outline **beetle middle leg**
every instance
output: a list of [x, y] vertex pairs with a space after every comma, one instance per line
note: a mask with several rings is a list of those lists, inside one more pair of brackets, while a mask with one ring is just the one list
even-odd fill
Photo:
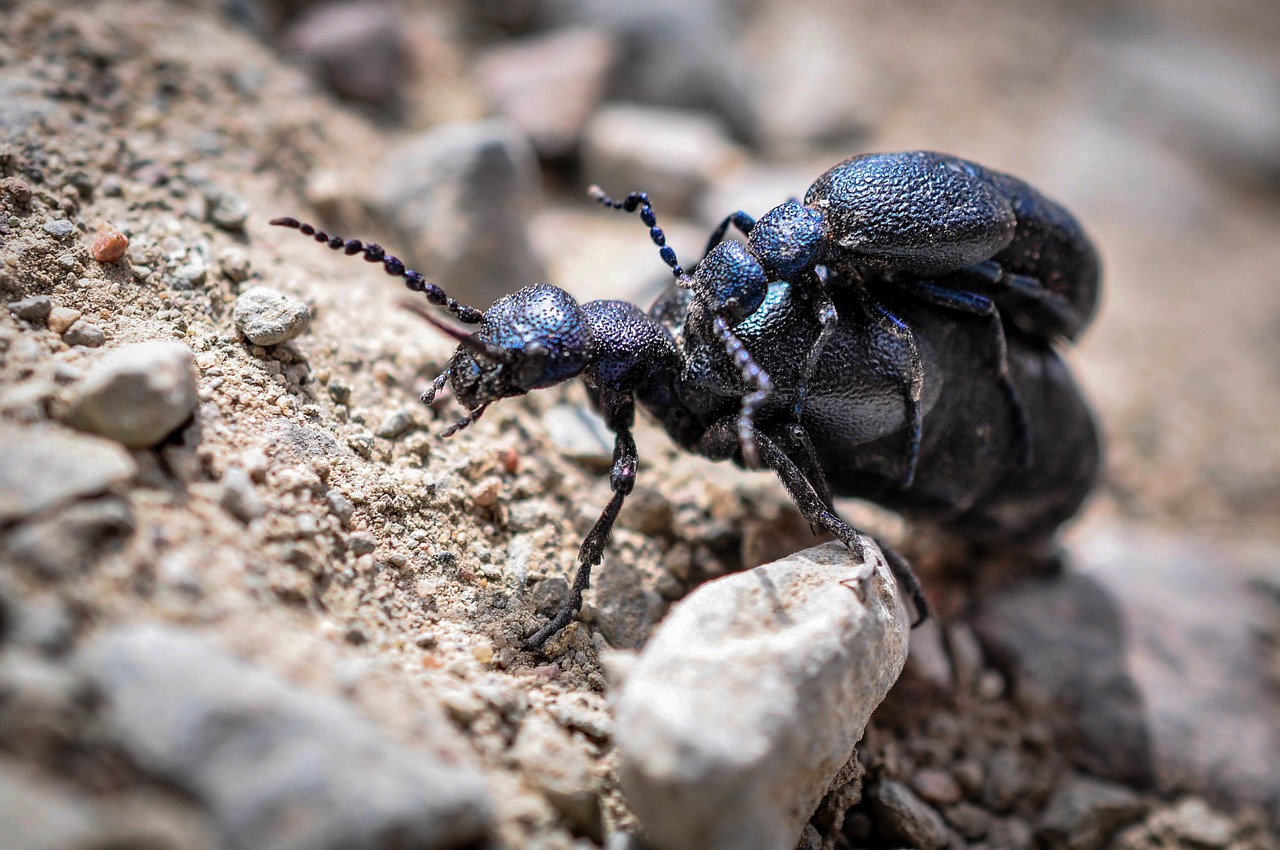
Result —
[[870, 568], [868, 578], [875, 568], [868, 564], [869, 554], [866, 542], [869, 538], [880, 548], [890, 569], [910, 596], [917, 615], [912, 625], [917, 626], [929, 617], [930, 609], [921, 584], [908, 562], [896, 552], [854, 528], [839, 516], [831, 505], [824, 501], [812, 482], [808, 480], [797, 464], [769, 434], [759, 432], [756, 436], [762, 459], [773, 470], [802, 514], [809, 523], [826, 529], [847, 545], [864, 565]]
[[918, 461], [922, 436], [922, 418], [921, 401], [923, 393], [924, 374], [922, 361], [914, 333], [906, 323], [891, 312], [873, 295], [862, 286], [856, 290], [865, 315], [873, 321], [883, 330], [901, 341], [907, 347], [908, 363], [907, 375], [903, 379], [901, 387], [905, 405], [905, 416], [908, 426], [906, 462], [899, 486], [904, 491], [912, 486]]
[[1011, 378], [1008, 364], [1007, 343], [1000, 313], [993, 300], [985, 296], [926, 281], [912, 280], [903, 280], [898, 283], [919, 298], [933, 304], [966, 313], [987, 320], [996, 347], [994, 356], [997, 379], [1013, 415], [1020, 465], [1024, 468], [1031, 466], [1032, 456], [1029, 418], [1018, 391]]
[[601, 562], [613, 528], [626, 497], [634, 487], [638, 464], [638, 452], [630, 429], [634, 423], [634, 401], [630, 395], [614, 394], [604, 400], [606, 424], [616, 434], [610, 480], [613, 496], [580, 547], [577, 569], [567, 598], [548, 623], [525, 640], [525, 649], [538, 651], [553, 637], [568, 625], [582, 608], [584, 592], [589, 588], [592, 568]]

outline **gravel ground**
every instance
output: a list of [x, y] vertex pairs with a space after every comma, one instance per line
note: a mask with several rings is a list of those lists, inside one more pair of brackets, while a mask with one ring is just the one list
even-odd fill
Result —
[[[1270, 4], [1113, 3], [904, 8], [870, 2], [658, 4], [556, 3], [48, 2], [0, 3], [0, 444], [0, 847], [644, 847], [645, 838], [622, 790], [610, 694], [670, 605], [702, 582], [795, 553], [816, 542], [773, 479], [680, 454], [651, 422], [637, 426], [641, 473], [579, 622], [540, 657], [519, 648], [531, 625], [558, 605], [580, 541], [607, 500], [611, 442], [575, 384], [502, 403], [453, 439], [438, 439], [459, 408], [417, 401], [451, 353], [450, 340], [398, 306], [407, 294], [391, 277], [265, 223], [289, 214], [389, 246], [461, 300], [479, 305], [537, 279], [585, 297], [651, 298], [664, 272], [639, 223], [590, 206], [583, 187], [648, 188], [675, 246], [688, 259], [727, 211], [763, 212], [854, 151], [942, 149], [1027, 177], [1078, 212], [1102, 247], [1108, 270], [1102, 318], [1070, 356], [1108, 434], [1108, 481], [1066, 539], [1072, 570], [1024, 585], [959, 567], [944, 543], [862, 503], [847, 512], [911, 552], [942, 617], [911, 635], [911, 658], [799, 837], [799, 847], [1275, 848], [1280, 817], [1280, 345], [1280, 104], [1280, 19]], [[662, 846], [707, 846], [687, 834]]]

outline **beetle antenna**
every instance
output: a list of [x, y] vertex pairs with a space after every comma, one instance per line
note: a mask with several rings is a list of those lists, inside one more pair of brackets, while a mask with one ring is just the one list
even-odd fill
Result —
[[648, 195], [644, 192], [632, 192], [620, 201], [610, 197], [597, 185], [591, 185], [588, 190], [590, 196], [604, 206], [630, 213], [638, 211], [641, 220], [649, 228], [650, 238], [659, 249], [660, 257], [672, 271], [673, 276], [681, 286], [688, 288], [692, 286], [692, 280], [679, 263], [674, 249], [667, 245], [665, 232], [657, 225], [655, 215]]
[[494, 361], [500, 363], [510, 362], [513, 354], [508, 350], [492, 344], [480, 339], [475, 335], [454, 327], [440, 320], [429, 311], [424, 309], [419, 305], [408, 302], [401, 302], [399, 306], [408, 311], [413, 313], [475, 353], [481, 354]]
[[280, 217], [270, 221], [271, 225], [295, 229], [334, 250], [340, 250], [350, 257], [360, 253], [367, 262], [381, 263], [387, 274], [402, 278], [409, 290], [423, 293], [432, 304], [443, 307], [465, 324], [479, 324], [483, 318], [483, 311], [460, 303], [448, 295], [437, 285], [427, 281], [421, 273], [406, 267], [403, 261], [388, 253], [379, 244], [353, 239], [346, 239], [328, 234], [312, 225], [291, 217]]

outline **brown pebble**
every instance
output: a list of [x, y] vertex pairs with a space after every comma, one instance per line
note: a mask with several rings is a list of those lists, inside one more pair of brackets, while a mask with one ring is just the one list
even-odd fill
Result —
[[518, 452], [513, 448], [508, 448], [499, 453], [499, 460], [504, 470], [509, 474], [514, 474], [518, 471], [520, 458]]
[[92, 247], [92, 256], [98, 262], [106, 264], [117, 262], [124, 257], [129, 244], [128, 239], [123, 233], [108, 226], [100, 228]]
[[916, 773], [912, 779], [912, 787], [919, 796], [927, 802], [936, 805], [945, 806], [954, 804], [960, 801], [962, 797], [962, 789], [953, 777], [945, 771], [934, 768], [923, 768]]
[[83, 316], [80, 311], [73, 308], [59, 306], [53, 308], [48, 317], [47, 323], [49, 328], [60, 335], [68, 329]]

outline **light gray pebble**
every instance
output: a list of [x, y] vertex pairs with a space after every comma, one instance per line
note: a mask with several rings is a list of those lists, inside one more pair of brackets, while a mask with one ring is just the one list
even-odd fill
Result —
[[304, 304], [277, 291], [264, 287], [252, 287], [237, 297], [233, 311], [233, 319], [239, 331], [252, 343], [264, 346], [275, 345], [295, 338], [307, 328], [311, 317], [309, 308]]
[[613, 436], [598, 417], [578, 406], [567, 404], [557, 404], [546, 410], [542, 416], [542, 424], [558, 453], [597, 471], [607, 470], [612, 463], [613, 449]]
[[204, 189], [204, 196], [207, 206], [207, 217], [209, 221], [224, 230], [232, 232], [242, 231], [250, 213], [249, 204], [239, 195], [216, 186], [209, 186]]
[[218, 258], [219, 267], [223, 276], [232, 283], [240, 283], [248, 279], [251, 269], [251, 264], [248, 254], [243, 250], [237, 247], [232, 247], [221, 252]]
[[176, 270], [173, 285], [174, 289], [182, 291], [190, 290], [203, 285], [207, 278], [207, 267], [202, 259], [196, 259], [181, 266]]
[[56, 597], [27, 599], [17, 614], [12, 639], [16, 645], [30, 647], [49, 654], [61, 653], [71, 646], [76, 626], [75, 617], [66, 603]]
[[197, 394], [193, 354], [187, 346], [173, 341], [152, 341], [128, 345], [105, 354], [93, 365], [75, 390], [70, 421], [76, 428], [112, 438], [131, 448], [146, 448], [161, 442], [189, 418], [197, 403]]
[[26, 565], [45, 577], [63, 578], [84, 572], [101, 556], [116, 549], [136, 527], [131, 507], [121, 498], [109, 496], [101, 498], [73, 502], [54, 514], [41, 516], [20, 526], [4, 540], [3, 554], [14, 561]]
[[47, 233], [57, 238], [62, 239], [70, 237], [75, 231], [75, 225], [70, 221], [63, 219], [52, 219], [45, 222], [42, 229]]
[[353, 503], [342, 494], [336, 491], [328, 491], [325, 496], [326, 503], [330, 511], [344, 526], [350, 521], [355, 509]]
[[388, 835], [405, 847], [459, 847], [481, 840], [494, 816], [480, 776], [469, 763], [464, 742], [449, 733], [443, 718], [420, 725], [421, 750], [390, 738], [346, 704], [332, 697], [305, 690], [230, 656], [189, 631], [167, 626], [127, 626], [106, 630], [82, 650], [76, 661], [100, 691], [105, 705], [102, 719], [138, 770], [160, 781], [181, 788], [208, 807], [227, 847], [272, 847], [281, 850], [370, 850], [387, 846]]
[[255, 489], [248, 472], [239, 467], [231, 467], [224, 472], [221, 480], [222, 492], [220, 503], [227, 511], [244, 523], [248, 523], [262, 516], [265, 512], [265, 506]]
[[70, 499], [101, 493], [113, 485], [130, 480], [138, 470], [131, 455], [116, 443], [96, 437], [45, 427], [29, 428], [0, 424], [0, 446], [22, 446], [22, 451], [0, 451], [0, 524], [26, 518]]
[[868, 794], [877, 827], [883, 837], [920, 850], [940, 850], [948, 844], [948, 831], [941, 815], [918, 797], [903, 784], [893, 781], [882, 781], [871, 788]]
[[53, 305], [50, 297], [46, 295], [35, 295], [6, 305], [18, 318], [36, 325], [42, 325], [48, 320]]
[[580, 741], [576, 741], [557, 724], [543, 715], [532, 715], [524, 720], [512, 746], [512, 755], [528, 779], [574, 827], [576, 832], [590, 836], [598, 842], [603, 839], [603, 827], [597, 780], [593, 773], [593, 759]]
[[104, 330], [96, 324], [87, 322], [82, 319], [73, 324], [62, 336], [63, 341], [69, 345], [93, 348], [102, 346], [106, 339]]
[[654, 844], [664, 850], [793, 847], [840, 767], [847, 762], [868, 718], [898, 676], [907, 657], [908, 616], [893, 579], [873, 546], [871, 556], [880, 565], [872, 574], [840, 543], [811, 548], [786, 559], [706, 583], [671, 609], [614, 695], [620, 785], [630, 806]]
[[413, 413], [405, 409], [401, 409], [390, 414], [381, 421], [375, 430], [375, 436], [385, 439], [394, 440], [407, 434], [415, 425]]

